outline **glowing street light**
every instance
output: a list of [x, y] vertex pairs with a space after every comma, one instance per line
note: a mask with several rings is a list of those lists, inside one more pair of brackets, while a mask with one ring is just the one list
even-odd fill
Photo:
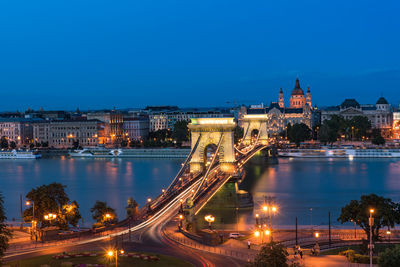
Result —
[[374, 209], [370, 209], [369, 211], [370, 213], [369, 222], [370, 234], [369, 232], [370, 240], [369, 249], [370, 265], [372, 267], [373, 248], [372, 233], [372, 228], [374, 224], [374, 218], [372, 216], [375, 211]]
[[[117, 267], [118, 265], [118, 250], [116, 249], [114, 250], [110, 250], [107, 252], [107, 256], [111, 258], [114, 256], [115, 253], [115, 266]], [[119, 252], [121, 255], [125, 253], [125, 251], [121, 249]]]
[[51, 225], [51, 221], [57, 218], [57, 215], [55, 214], [49, 213], [48, 215], [44, 215], [44, 219], [50, 222]]
[[215, 217], [211, 215], [207, 215], [204, 217], [205, 221], [207, 221], [209, 224], [210, 231], [212, 229], [211, 227], [211, 223], [215, 221]]

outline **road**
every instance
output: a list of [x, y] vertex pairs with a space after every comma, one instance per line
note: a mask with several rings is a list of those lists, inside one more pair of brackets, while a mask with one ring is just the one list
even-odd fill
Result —
[[[124, 243], [125, 249], [135, 251], [152, 252], [177, 257], [189, 262], [195, 266], [225, 266], [229, 265], [233, 266], [243, 266], [243, 262], [236, 260], [232, 258], [188, 248], [169, 240], [163, 233], [162, 228], [170, 219], [176, 216], [180, 206], [180, 200], [185, 199], [190, 195], [192, 190], [200, 183], [196, 182], [181, 193], [176, 198], [146, 221], [130, 229], [135, 238], [139, 242]], [[37, 256], [73, 251], [98, 250], [106, 250], [110, 245], [110, 239], [125, 234], [129, 234], [129, 229], [108, 236], [98, 237], [80, 241], [67, 245], [60, 245], [48, 248], [38, 248], [9, 253], [5, 256], [5, 260], [9, 261], [29, 258]]]

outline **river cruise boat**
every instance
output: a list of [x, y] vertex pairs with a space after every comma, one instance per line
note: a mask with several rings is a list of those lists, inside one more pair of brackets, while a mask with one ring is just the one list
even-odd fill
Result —
[[109, 149], [102, 147], [96, 147], [94, 148], [86, 148], [78, 150], [74, 150], [69, 153], [69, 157], [80, 157], [103, 158], [185, 158], [190, 154], [190, 149], [184, 149], [166, 148], [158, 149], [154, 148], [144, 149], [131, 149], [127, 148], [113, 149]]
[[117, 157], [121, 155], [121, 150], [117, 149], [107, 149], [103, 147], [99, 147], [95, 148], [86, 148], [79, 150], [74, 150], [69, 153], [69, 156], [74, 157], [101, 157], [106, 158], [111, 157]]
[[326, 148], [322, 148], [320, 149], [283, 149], [278, 151], [279, 157], [287, 157], [310, 158], [347, 158], [351, 159], [356, 158], [400, 158], [400, 149], [356, 149], [336, 148], [332, 149]]
[[36, 159], [41, 157], [41, 154], [38, 154], [32, 151], [13, 150], [3, 150], [1, 151], [0, 152], [0, 159]]

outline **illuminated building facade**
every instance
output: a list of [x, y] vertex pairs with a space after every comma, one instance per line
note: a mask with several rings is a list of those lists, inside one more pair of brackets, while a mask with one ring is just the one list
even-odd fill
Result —
[[311, 129], [313, 125], [313, 110], [310, 88], [308, 88], [306, 95], [302, 89], [301, 90], [299, 79], [296, 79], [295, 86], [291, 93], [289, 107], [285, 107], [284, 95], [281, 87], [279, 94], [278, 102], [271, 102], [270, 107], [257, 106], [253, 106], [243, 112], [247, 114], [268, 114], [268, 136], [272, 137], [277, 136], [280, 132], [284, 131], [289, 123], [293, 125], [297, 123], [304, 123]]
[[73, 146], [74, 142], [79, 142], [79, 146], [96, 146], [98, 143], [98, 129], [103, 123], [97, 120], [91, 120], [81, 119], [79, 120], [48, 121], [37, 122], [32, 124], [33, 128], [33, 138], [35, 143], [41, 143], [39, 144], [47, 143], [49, 147], [60, 148], [69, 148]]
[[400, 140], [400, 110], [393, 112], [393, 138], [399, 140]]
[[354, 99], [345, 99], [341, 105], [337, 106], [329, 107], [321, 109], [321, 123], [326, 120], [330, 119], [333, 115], [337, 115], [349, 120], [356, 116], [364, 116], [368, 118], [371, 123], [372, 128], [376, 128], [381, 130], [382, 135], [386, 138], [390, 137], [393, 124], [393, 114], [391, 106], [388, 102], [384, 97], [380, 97], [377, 101], [375, 105], [371, 104], [360, 104]]
[[6, 137], [9, 142], [13, 141], [18, 145], [31, 144], [33, 136], [31, 124], [32, 120], [23, 118], [0, 118], [0, 137]]

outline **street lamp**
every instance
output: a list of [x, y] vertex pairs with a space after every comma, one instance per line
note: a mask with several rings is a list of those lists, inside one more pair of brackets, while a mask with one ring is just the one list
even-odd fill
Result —
[[370, 263], [370, 267], [372, 267], [373, 248], [372, 235], [372, 229], [374, 222], [374, 218], [372, 216], [373, 212], [374, 214], [374, 209], [370, 209], [369, 225], [370, 229], [370, 240], [369, 249]]
[[207, 221], [209, 224], [210, 231], [212, 229], [211, 224], [211, 223], [215, 221], [215, 217], [211, 215], [207, 215], [204, 217], [205, 221]]
[[387, 230], [386, 233], [388, 237], [389, 241], [390, 244], [390, 239], [391, 231], [389, 230]]
[[57, 215], [52, 213], [47, 214], [49, 215], [44, 215], [44, 219], [49, 221], [51, 225], [51, 221], [57, 218]]
[[[107, 253], [107, 257], [108, 255], [111, 259], [114, 255], [115, 253], [115, 266], [117, 267], [118, 265], [118, 250], [116, 249], [114, 250], [109, 250]], [[124, 250], [120, 249], [122, 250], [119, 251], [121, 255], [124, 254]]]
[[30, 206], [32, 203], [32, 225], [31, 238], [34, 233], [35, 233], [36, 236], [36, 229], [35, 212], [35, 202], [33, 201], [26, 201], [25, 205], [28, 206]]

